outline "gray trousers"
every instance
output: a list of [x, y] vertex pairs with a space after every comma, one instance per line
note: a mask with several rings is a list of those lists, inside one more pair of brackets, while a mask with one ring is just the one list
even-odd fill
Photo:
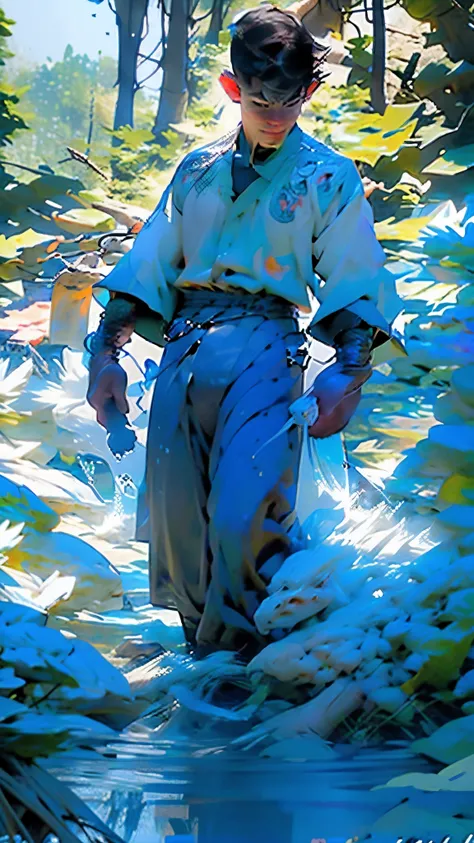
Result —
[[193, 290], [184, 292], [171, 327], [154, 390], [148, 431], [146, 487], [149, 521], [151, 603], [179, 610], [189, 638], [199, 644], [240, 649], [250, 640], [259, 647], [266, 642], [259, 636], [253, 622], [254, 613], [266, 595], [268, 582], [291, 550], [288, 531], [296, 519], [295, 507], [301, 444], [300, 428], [292, 428], [258, 451], [289, 420], [288, 406], [302, 393], [303, 376], [300, 353], [304, 338], [299, 329], [295, 307], [275, 296]]

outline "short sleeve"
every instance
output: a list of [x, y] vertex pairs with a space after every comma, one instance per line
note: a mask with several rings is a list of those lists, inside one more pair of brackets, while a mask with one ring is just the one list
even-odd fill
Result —
[[329, 317], [343, 310], [349, 310], [374, 327], [386, 338], [391, 337], [391, 324], [401, 309], [401, 302], [397, 294], [394, 277], [385, 266], [386, 256], [376, 238], [372, 210], [365, 196], [362, 181], [353, 162], [341, 157], [339, 165], [323, 176], [317, 174], [315, 182], [312, 186], [315, 217], [313, 240], [313, 262], [315, 277], [313, 292], [321, 305], [307, 331], [315, 338], [322, 339], [321, 333], [327, 328]]
[[93, 288], [99, 299], [101, 290], [118, 293], [128, 294], [144, 304], [153, 314], [158, 315], [166, 324], [172, 319], [176, 306], [177, 292], [174, 285], [182, 269], [183, 252], [181, 214], [173, 201], [174, 178], [164, 192], [159, 203], [138, 235], [132, 248], [111, 271], [111, 272]]

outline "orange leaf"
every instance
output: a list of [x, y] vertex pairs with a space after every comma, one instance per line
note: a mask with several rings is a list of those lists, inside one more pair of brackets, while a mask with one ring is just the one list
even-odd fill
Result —
[[50, 254], [56, 250], [60, 243], [64, 242], [65, 239], [64, 236], [58, 236], [56, 240], [52, 241], [46, 248], [46, 253]]

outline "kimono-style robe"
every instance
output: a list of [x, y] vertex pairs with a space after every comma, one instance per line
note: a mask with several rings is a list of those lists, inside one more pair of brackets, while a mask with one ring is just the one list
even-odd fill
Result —
[[288, 406], [302, 391], [303, 336], [297, 321], [298, 312], [311, 313], [311, 293], [320, 305], [307, 330], [312, 337], [330, 344], [351, 310], [377, 329], [376, 343], [385, 342], [391, 333], [390, 324], [401, 309], [392, 275], [384, 268], [385, 256], [374, 234], [372, 213], [353, 163], [295, 127], [280, 148], [254, 167], [259, 177], [238, 196], [233, 195], [232, 162], [239, 130], [186, 156], [131, 250], [99, 286], [140, 301], [136, 332], [165, 348], [155, 389], [149, 420], [146, 481], [149, 515], [151, 602], [179, 609], [190, 638], [204, 644], [239, 647], [256, 634], [252, 619], [271, 577], [291, 549], [288, 532], [294, 521], [300, 446], [299, 429], [293, 429], [265, 445], [288, 419]]

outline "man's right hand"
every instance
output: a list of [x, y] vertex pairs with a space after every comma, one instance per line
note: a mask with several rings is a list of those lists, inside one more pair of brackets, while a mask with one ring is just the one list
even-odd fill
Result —
[[129, 425], [127, 415], [129, 408], [126, 396], [127, 376], [123, 368], [107, 354], [100, 353], [92, 358], [90, 368], [89, 388], [87, 394], [87, 400], [96, 412], [97, 421], [107, 430], [108, 436], [107, 440], [109, 448], [116, 457], [120, 457], [133, 450], [136, 440], [136, 436], [133, 430]]
[[129, 411], [129, 405], [126, 397], [127, 379], [126, 373], [122, 367], [108, 355], [99, 354], [91, 360], [89, 383], [86, 399], [96, 412], [97, 422], [107, 429], [107, 409], [112, 400], [120, 414], [126, 415]]

